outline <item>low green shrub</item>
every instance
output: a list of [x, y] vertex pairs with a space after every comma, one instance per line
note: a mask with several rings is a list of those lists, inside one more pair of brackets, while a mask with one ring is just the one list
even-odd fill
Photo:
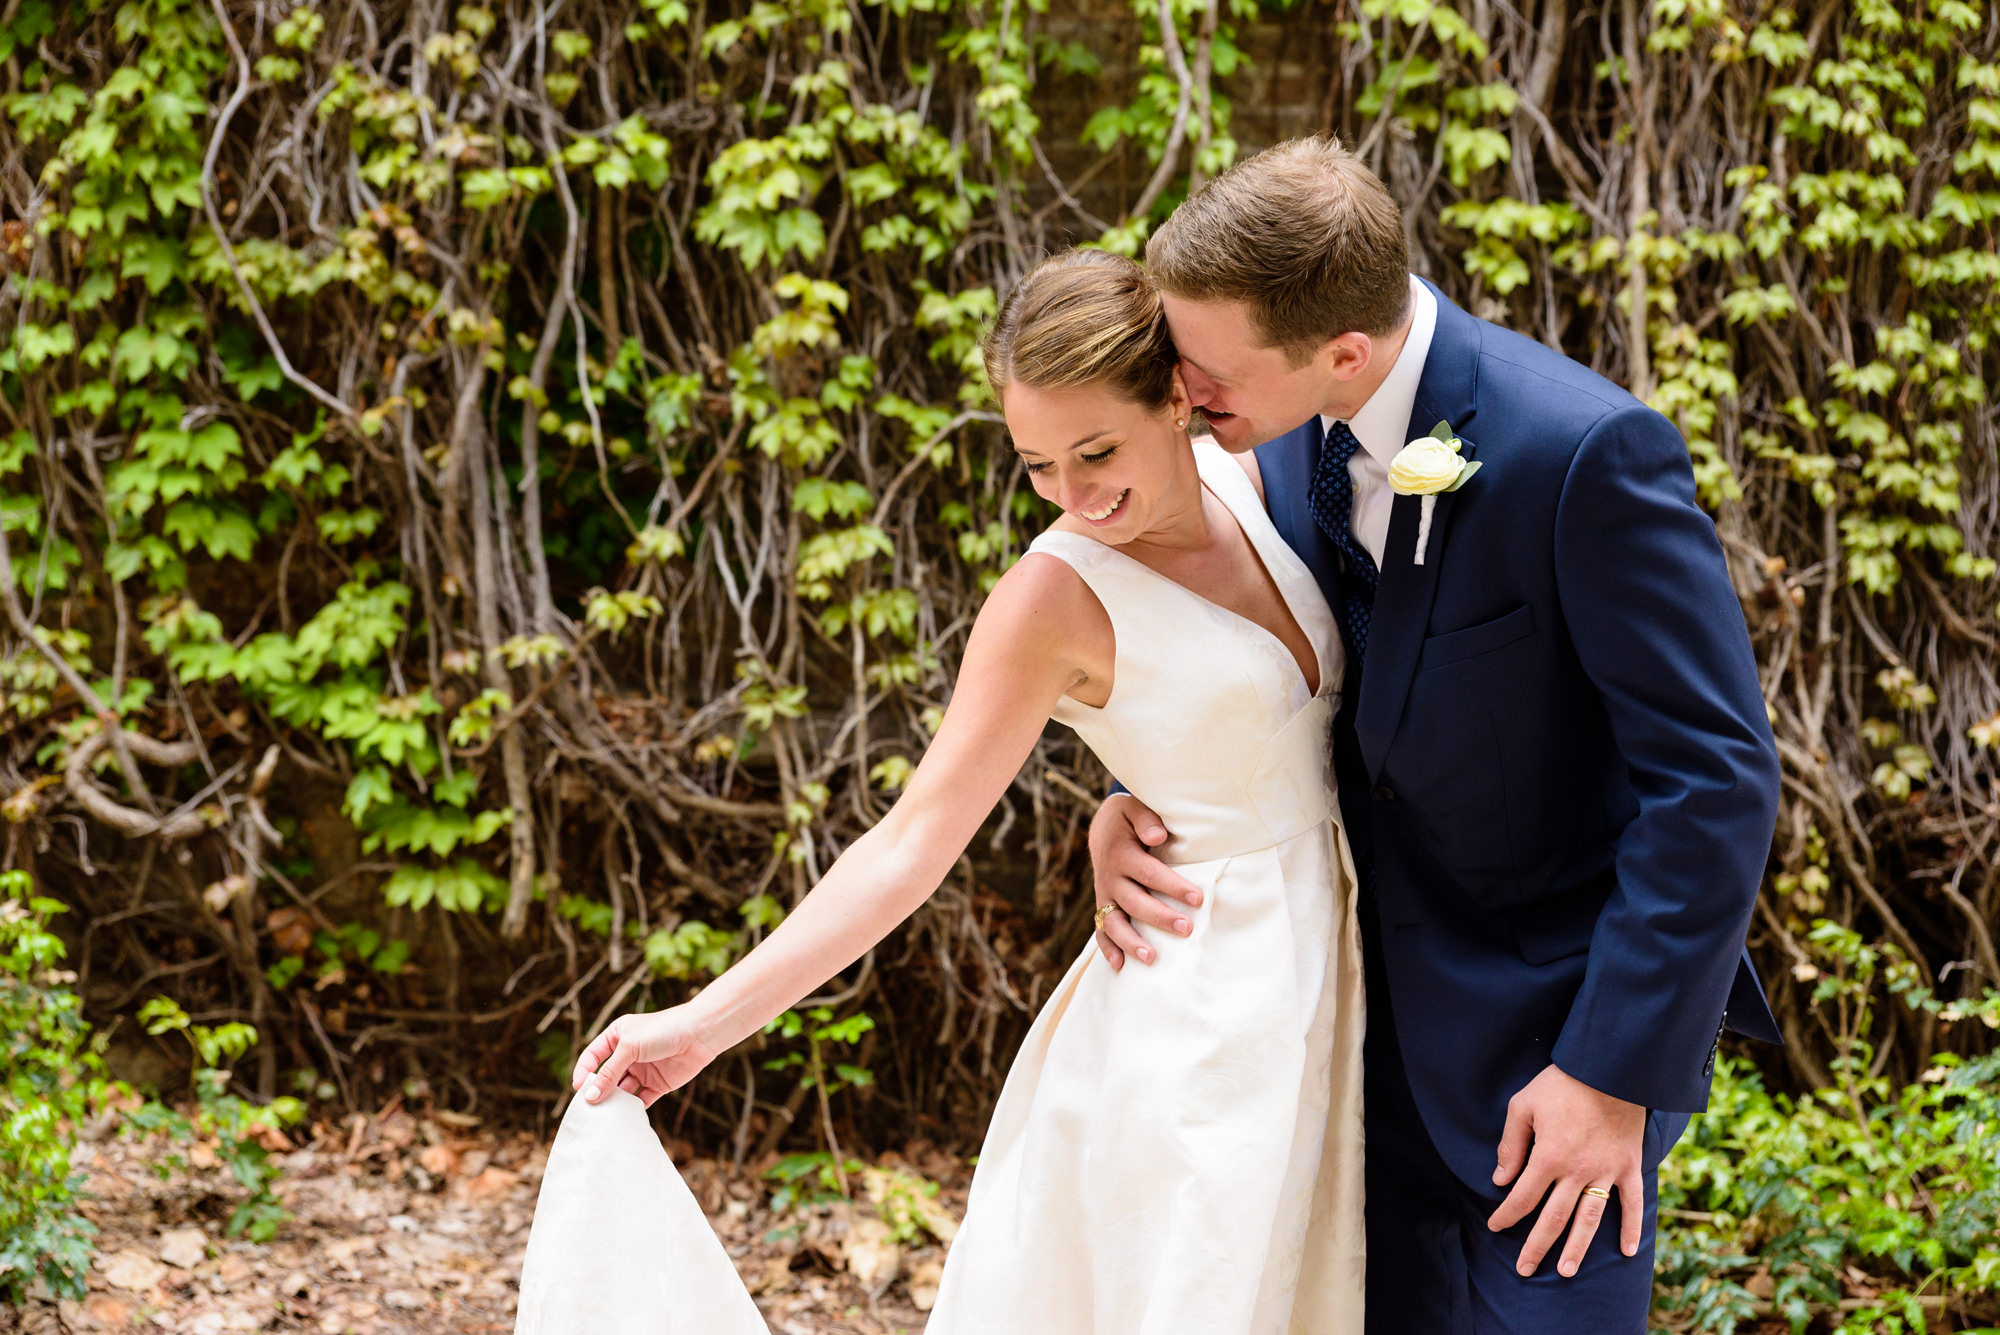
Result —
[[[228, 1092], [229, 1070], [222, 1063], [237, 1059], [258, 1041], [256, 1030], [247, 1024], [229, 1023], [213, 1027], [194, 1024], [179, 1005], [167, 997], [157, 997], [142, 1005], [138, 1017], [152, 1035], [180, 1031], [190, 1044], [197, 1105], [193, 1118], [153, 1101], [128, 1116], [126, 1129], [143, 1133], [162, 1131], [183, 1145], [197, 1137], [214, 1139], [216, 1153], [248, 1193], [233, 1213], [225, 1231], [231, 1237], [241, 1235], [258, 1242], [269, 1241], [291, 1216], [279, 1203], [272, 1189], [282, 1170], [271, 1160], [269, 1145], [284, 1128], [303, 1119], [306, 1105], [295, 1097], [283, 1096], [258, 1105]], [[157, 1166], [164, 1176], [184, 1165], [178, 1154]]]
[[1821, 922], [1811, 937], [1820, 963], [1800, 966], [1815, 984], [1814, 1003], [1837, 1040], [1832, 1086], [1796, 1099], [1769, 1091], [1748, 1063], [1719, 1061], [1710, 1105], [1662, 1167], [1655, 1329], [1726, 1334], [1773, 1319], [1835, 1335], [1903, 1335], [1907, 1332], [1991, 1330], [2000, 1322], [2000, 1053], [1970, 1060], [1943, 1053], [1918, 1082], [1899, 1089], [1874, 1074], [1871, 1015], [1885, 994], [1950, 1026], [1973, 1023], [2000, 1029], [2000, 992], [1975, 1001], [1940, 1002], [1893, 948], [1867, 945], [1843, 926]]
[[[259, 1106], [228, 1092], [226, 1063], [256, 1043], [256, 1030], [241, 1024], [195, 1026], [177, 1004], [163, 998], [147, 1003], [138, 1016], [152, 1034], [180, 1031], [190, 1043], [196, 1104], [192, 1117], [154, 1100], [142, 1101], [127, 1083], [108, 1077], [102, 1055], [108, 1035], [92, 1033], [72, 986], [77, 976], [61, 967], [66, 949], [47, 925], [65, 907], [53, 899], [37, 896], [25, 872], [0, 872], [0, 1305], [19, 1304], [37, 1280], [58, 1298], [82, 1299], [98, 1230], [80, 1211], [86, 1175], [73, 1162], [79, 1128], [90, 1118], [115, 1117], [124, 1136], [163, 1132], [181, 1145], [200, 1137], [214, 1139], [216, 1152], [247, 1192], [228, 1224], [227, 1233], [267, 1241], [288, 1217], [270, 1189], [278, 1174], [266, 1142], [305, 1113], [301, 1101], [284, 1097]], [[153, 1164], [163, 1179], [187, 1168], [185, 1157], [169, 1152]]]
[[21, 871], [0, 872], [0, 1304], [18, 1304], [37, 1279], [58, 1296], [81, 1299], [97, 1229], [77, 1211], [85, 1175], [71, 1163], [76, 1129], [125, 1091], [104, 1075], [101, 1037], [94, 1038], [82, 1017], [79, 998], [69, 988], [76, 975], [61, 968], [65, 947], [47, 928], [51, 916], [66, 910], [56, 901], [34, 895], [31, 879]]

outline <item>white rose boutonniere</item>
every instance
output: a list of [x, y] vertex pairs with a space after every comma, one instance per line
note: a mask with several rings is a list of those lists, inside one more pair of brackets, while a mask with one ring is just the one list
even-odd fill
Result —
[[1480, 462], [1467, 460], [1461, 455], [1462, 442], [1452, 434], [1447, 422], [1440, 421], [1428, 435], [1409, 442], [1392, 460], [1389, 469], [1389, 480], [1392, 491], [1400, 495], [1414, 495], [1422, 498], [1414, 564], [1423, 565], [1438, 494], [1458, 490], [1481, 466]]

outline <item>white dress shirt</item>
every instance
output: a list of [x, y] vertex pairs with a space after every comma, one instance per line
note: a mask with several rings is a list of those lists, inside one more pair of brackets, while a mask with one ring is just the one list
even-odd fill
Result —
[[[1405, 445], [1416, 394], [1436, 325], [1436, 300], [1428, 288], [1411, 276], [1413, 316], [1410, 332], [1388, 375], [1362, 407], [1346, 422], [1360, 444], [1348, 465], [1353, 487], [1352, 532], [1381, 569], [1394, 495], [1387, 480], [1390, 463]], [[1323, 432], [1336, 419], [1321, 414]]]

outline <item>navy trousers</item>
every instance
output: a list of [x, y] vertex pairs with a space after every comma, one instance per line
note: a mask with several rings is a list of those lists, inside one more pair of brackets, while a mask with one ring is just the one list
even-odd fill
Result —
[[1431, 1144], [1406, 1080], [1384, 981], [1373, 905], [1364, 894], [1360, 913], [1368, 979], [1369, 1018], [1364, 1059], [1368, 1335], [1646, 1335], [1652, 1288], [1658, 1162], [1686, 1127], [1687, 1115], [1654, 1113], [1649, 1120], [1646, 1154], [1646, 1215], [1639, 1253], [1628, 1258], [1618, 1249], [1620, 1200], [1615, 1193], [1575, 1277], [1564, 1278], [1556, 1268], [1566, 1238], [1553, 1246], [1533, 1276], [1521, 1277], [1514, 1267], [1537, 1218], [1533, 1214], [1501, 1233], [1492, 1232], [1485, 1221], [1506, 1196], [1497, 1186], [1475, 1191], [1453, 1174]]

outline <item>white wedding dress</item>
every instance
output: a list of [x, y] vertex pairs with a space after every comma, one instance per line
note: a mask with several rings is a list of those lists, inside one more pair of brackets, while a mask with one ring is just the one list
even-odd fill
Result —
[[[1238, 463], [1206, 441], [1195, 446], [1202, 481], [1235, 515], [1318, 654], [1318, 696], [1276, 636], [1089, 537], [1051, 530], [1028, 549], [1068, 562], [1096, 593], [1116, 631], [1114, 690], [1102, 709], [1064, 698], [1056, 713], [1173, 832], [1161, 855], [1205, 893], [1187, 939], [1144, 928], [1157, 962], [1112, 971], [1091, 942], [1076, 959], [1030, 1028], [999, 1098], [926, 1330], [929, 1335], [1341, 1335], [1362, 1330], [1364, 1268], [1361, 1077], [1364, 996], [1353, 874], [1333, 792], [1328, 738], [1343, 661], [1336, 624], [1311, 573], [1276, 533]], [[767, 1335], [763, 1320], [633, 1096], [616, 1090], [599, 1106], [572, 1099], [550, 1155], [524, 1264], [515, 1335]]]

